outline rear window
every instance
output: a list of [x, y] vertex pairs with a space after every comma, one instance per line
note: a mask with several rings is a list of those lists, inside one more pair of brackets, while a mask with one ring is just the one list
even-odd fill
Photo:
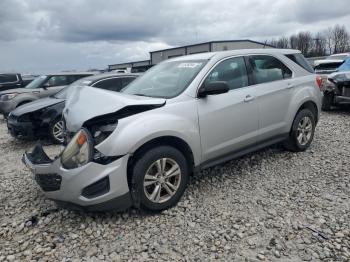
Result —
[[8, 83], [17, 82], [18, 80], [17, 75], [15, 74], [1, 74], [0, 77], [0, 83]]
[[315, 73], [312, 67], [307, 61], [304, 57], [303, 55], [298, 53], [299, 54], [292, 54], [284, 55], [288, 58], [297, 64], [302, 67], [306, 70], [311, 73]]

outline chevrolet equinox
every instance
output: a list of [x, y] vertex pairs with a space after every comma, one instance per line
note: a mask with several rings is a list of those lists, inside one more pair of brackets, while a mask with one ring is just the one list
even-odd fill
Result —
[[80, 86], [69, 93], [63, 113], [65, 122], [66, 146], [55, 159], [50, 159], [39, 144], [31, 153], [24, 153], [23, 161], [34, 174], [35, 179], [47, 196], [63, 207], [90, 210], [124, 209], [132, 206], [153, 211], [160, 211], [175, 205], [184, 193], [190, 175], [210, 166], [221, 163], [275, 143], [282, 142], [286, 149], [296, 152], [306, 150], [312, 142], [321, 107], [322, 95], [320, 89], [321, 79], [314, 74], [313, 70], [299, 51], [283, 49], [252, 49], [196, 54], [167, 60], [155, 66], [118, 93], [87, 86]]

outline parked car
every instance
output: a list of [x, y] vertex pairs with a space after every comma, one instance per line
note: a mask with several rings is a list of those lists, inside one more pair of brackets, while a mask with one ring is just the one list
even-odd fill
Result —
[[11, 89], [20, 88], [25, 86], [33, 80], [35, 78], [27, 76], [22, 78], [21, 74], [15, 73], [7, 73], [5, 74], [0, 74], [0, 91], [10, 90]]
[[60, 143], [64, 142], [62, 112], [65, 105], [66, 96], [69, 88], [74, 88], [78, 85], [87, 85], [98, 88], [114, 91], [119, 91], [136, 78], [140, 74], [124, 74], [108, 73], [106, 74], [100, 74], [83, 78], [74, 82], [70, 85], [66, 87], [56, 94], [43, 99], [39, 99], [21, 106], [11, 112], [8, 118], [7, 124], [9, 132], [12, 136], [19, 138], [25, 138], [30, 139], [48, 136], [54, 143]]
[[329, 56], [325, 59], [320, 60], [316, 60], [314, 61], [314, 65], [315, 73], [322, 75], [326, 75], [324, 77], [325, 79], [327, 75], [337, 71], [337, 70], [344, 62], [350, 55], [350, 53], [342, 53], [340, 54], [334, 54]]
[[42, 75], [36, 78], [30, 83], [23, 88], [18, 88], [0, 92], [0, 111], [6, 118], [9, 113], [19, 106], [30, 102], [40, 98], [46, 97], [56, 93], [66, 86], [79, 79], [83, 77], [89, 76], [95, 74], [94, 72], [76, 72], [72, 73], [62, 73], [54, 74]]
[[64, 117], [69, 142], [61, 154], [53, 160], [48, 157], [40, 145], [36, 146], [32, 152], [24, 154], [23, 161], [28, 168], [34, 172], [36, 180], [49, 199], [54, 199], [60, 206], [90, 210], [123, 209], [133, 206], [152, 211], [159, 211], [175, 205], [183, 195], [190, 175], [206, 168], [278, 142], [283, 142], [286, 148], [293, 151], [304, 151], [310, 146], [319, 117], [322, 97], [319, 79], [300, 52], [296, 50], [278, 49], [256, 49], [197, 54], [179, 57], [161, 62], [134, 81], [119, 93], [88, 87], [73, 90], [66, 102]]
[[329, 75], [326, 82], [324, 83], [322, 88], [323, 92], [323, 96], [322, 109], [328, 112], [333, 106], [350, 105], [350, 57], [348, 57], [342, 65], [338, 68], [336, 72]]

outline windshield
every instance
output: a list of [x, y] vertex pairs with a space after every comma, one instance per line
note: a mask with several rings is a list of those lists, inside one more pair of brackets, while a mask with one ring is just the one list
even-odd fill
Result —
[[39, 88], [45, 83], [48, 78], [48, 76], [43, 75], [38, 77], [37, 77], [31, 82], [27, 85], [24, 87], [27, 88], [32, 89]]
[[89, 85], [93, 82], [91, 80], [87, 80], [84, 78], [77, 80], [71, 84], [67, 86], [58, 92], [54, 95], [53, 96], [54, 98], [59, 99], [66, 99], [68, 91], [68, 88], [72, 86], [78, 86]]
[[348, 58], [338, 69], [337, 71], [339, 72], [350, 71], [350, 58]]
[[64, 88], [58, 92], [54, 95], [53, 96], [54, 98], [59, 99], [66, 99], [67, 94], [69, 86], [68, 86]]
[[190, 60], [186, 61], [176, 61], [164, 62], [147, 71], [144, 75], [138, 78], [120, 92], [127, 94], [144, 96], [162, 98], [170, 98], [178, 96], [179, 94], [183, 92], [207, 62], [207, 60]]

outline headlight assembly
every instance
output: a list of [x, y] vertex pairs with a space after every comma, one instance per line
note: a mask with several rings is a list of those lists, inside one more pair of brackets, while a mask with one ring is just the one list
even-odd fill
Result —
[[63, 167], [67, 169], [72, 169], [77, 168], [86, 164], [92, 160], [93, 154], [93, 144], [92, 139], [88, 131], [83, 128], [72, 138], [70, 142], [64, 150], [61, 156], [61, 162]]
[[7, 101], [12, 99], [18, 95], [18, 93], [8, 93], [10, 94], [5, 94], [0, 97], [1, 99], [1, 101]]
[[97, 127], [94, 128], [93, 134], [94, 144], [97, 145], [104, 141], [116, 128], [117, 126], [117, 122], [113, 124], [108, 124], [103, 126]]

